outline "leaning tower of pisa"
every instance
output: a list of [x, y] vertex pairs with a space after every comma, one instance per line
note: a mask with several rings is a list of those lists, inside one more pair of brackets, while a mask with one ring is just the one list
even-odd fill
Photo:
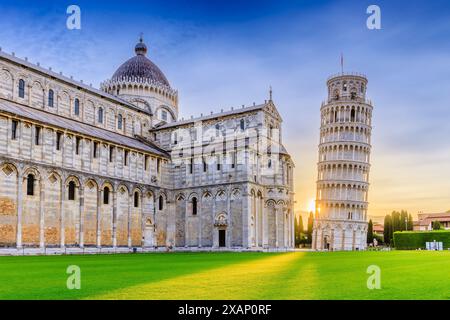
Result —
[[328, 100], [321, 105], [321, 119], [316, 203], [316, 214], [314, 223], [312, 245], [315, 250], [362, 250], [366, 249], [368, 197], [371, 139], [371, 121], [373, 105], [366, 98], [367, 78], [359, 74], [342, 74], [330, 77], [327, 82], [328, 90]]

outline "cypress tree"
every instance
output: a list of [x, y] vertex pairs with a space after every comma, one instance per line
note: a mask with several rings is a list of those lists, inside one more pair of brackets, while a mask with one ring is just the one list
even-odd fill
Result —
[[400, 221], [400, 213], [396, 211], [393, 211], [391, 215], [391, 234], [392, 234], [396, 231], [400, 231], [401, 226]]
[[373, 223], [371, 219], [370, 218], [368, 225], [367, 239], [367, 243], [373, 243], [373, 237], [374, 239], [373, 232]]
[[413, 219], [411, 214], [409, 214], [408, 217], [408, 230], [411, 231], [413, 230]]
[[311, 243], [312, 243], [312, 239], [313, 225], [314, 219], [313, 212], [310, 212], [308, 219], [307, 232], [308, 242]]
[[304, 232], [304, 228], [302, 216], [300, 214], [298, 222], [299, 224], [299, 230], [300, 234], [303, 234]]
[[408, 230], [408, 215], [407, 211], [401, 210], [400, 219], [400, 231], [403, 231]]
[[392, 225], [392, 220], [391, 215], [386, 215], [384, 221], [384, 233], [383, 231], [384, 240], [385, 244], [390, 245], [391, 241], [390, 242], [391, 238], [392, 231], [391, 233]]

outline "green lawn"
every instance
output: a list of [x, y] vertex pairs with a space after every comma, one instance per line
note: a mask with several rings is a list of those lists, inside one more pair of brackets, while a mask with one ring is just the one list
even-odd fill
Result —
[[[341, 252], [325, 253], [307, 252], [285, 253], [168, 253], [109, 255], [55, 256], [0, 257], [0, 299], [450, 299], [450, 252], [402, 251], [387, 252]], [[69, 265], [78, 265], [81, 269], [81, 290], [68, 290], [66, 286], [67, 275], [66, 270]], [[367, 290], [366, 280], [370, 276], [366, 272], [368, 265], [378, 265], [381, 269], [381, 290]]]

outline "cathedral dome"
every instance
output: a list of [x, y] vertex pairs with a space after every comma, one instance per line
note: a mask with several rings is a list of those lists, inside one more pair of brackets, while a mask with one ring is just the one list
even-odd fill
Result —
[[113, 75], [111, 81], [120, 80], [132, 78], [137, 78], [141, 80], [158, 83], [165, 86], [170, 87], [169, 83], [167, 79], [160, 69], [150, 60], [146, 56], [147, 51], [147, 47], [141, 38], [139, 42], [135, 47], [135, 51], [136, 55], [128, 60], [119, 67]]

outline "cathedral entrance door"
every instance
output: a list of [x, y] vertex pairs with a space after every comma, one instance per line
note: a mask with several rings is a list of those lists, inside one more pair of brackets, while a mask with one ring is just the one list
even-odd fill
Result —
[[226, 230], [220, 229], [222, 230], [218, 230], [219, 232], [219, 247], [226, 247]]
[[155, 245], [154, 242], [154, 226], [152, 225], [150, 226], [146, 226], [144, 232], [144, 247], [152, 247]]

